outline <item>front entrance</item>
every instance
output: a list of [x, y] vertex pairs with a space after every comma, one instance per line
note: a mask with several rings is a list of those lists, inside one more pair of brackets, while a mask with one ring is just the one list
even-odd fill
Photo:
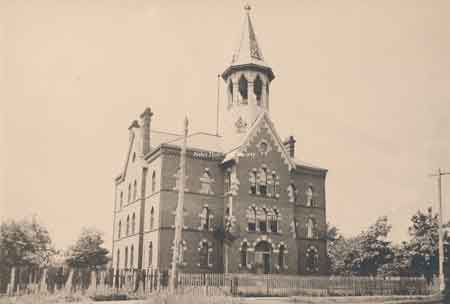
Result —
[[258, 273], [262, 273], [267, 274], [272, 272], [272, 248], [271, 246], [268, 242], [264, 241], [260, 241], [255, 247], [255, 262], [256, 272]]

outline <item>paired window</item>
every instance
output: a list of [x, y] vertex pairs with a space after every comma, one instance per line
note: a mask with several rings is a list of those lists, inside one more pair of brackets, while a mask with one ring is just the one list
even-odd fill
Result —
[[200, 215], [200, 230], [204, 230], [208, 231], [208, 230], [212, 229], [212, 220], [213, 216], [210, 210], [206, 204], [202, 209], [202, 211]]
[[214, 192], [212, 190], [212, 184], [214, 181], [211, 177], [211, 175], [208, 168], [205, 168], [202, 177], [200, 178], [201, 190], [200, 188], [200, 193], [205, 194], [214, 194]]
[[314, 191], [312, 187], [310, 185], [305, 192], [306, 196], [306, 206], [310, 207], [314, 207], [314, 202], [313, 197]]
[[287, 264], [286, 261], [287, 252], [286, 247], [285, 245], [280, 245], [279, 247], [278, 260], [278, 264], [280, 268], [281, 269], [285, 268]]

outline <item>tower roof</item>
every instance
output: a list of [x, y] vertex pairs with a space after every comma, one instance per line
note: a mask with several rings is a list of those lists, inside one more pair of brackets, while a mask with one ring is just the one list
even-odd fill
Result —
[[252, 68], [266, 72], [271, 80], [274, 78], [274, 74], [268, 64], [264, 60], [263, 55], [258, 43], [251, 19], [250, 12], [251, 8], [248, 4], [244, 7], [245, 13], [241, 36], [236, 49], [232, 57], [231, 65], [228, 67], [222, 75], [225, 80], [232, 71], [244, 68]]

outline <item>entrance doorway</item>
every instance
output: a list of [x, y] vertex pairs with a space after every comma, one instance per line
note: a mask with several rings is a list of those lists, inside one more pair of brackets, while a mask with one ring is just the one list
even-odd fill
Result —
[[255, 256], [256, 272], [258, 273], [262, 273], [267, 274], [272, 272], [272, 247], [269, 243], [265, 241], [260, 241], [255, 247]]

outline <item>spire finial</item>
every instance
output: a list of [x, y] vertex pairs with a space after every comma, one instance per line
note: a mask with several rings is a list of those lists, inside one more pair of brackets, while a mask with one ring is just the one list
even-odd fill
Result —
[[251, 8], [250, 4], [247, 2], [244, 7], [244, 9], [248, 14], [250, 12]]

